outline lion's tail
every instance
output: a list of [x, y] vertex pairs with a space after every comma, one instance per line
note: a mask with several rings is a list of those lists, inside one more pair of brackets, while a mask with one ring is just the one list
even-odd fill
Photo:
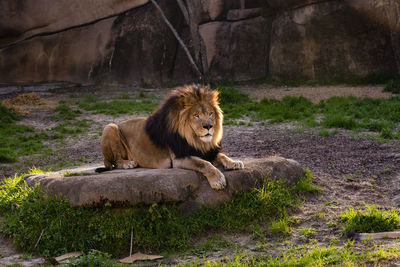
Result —
[[113, 168], [105, 167], [98, 167], [100, 168], [96, 168], [95, 171], [95, 172], [99, 173], [109, 171], [113, 170], [111, 169]]

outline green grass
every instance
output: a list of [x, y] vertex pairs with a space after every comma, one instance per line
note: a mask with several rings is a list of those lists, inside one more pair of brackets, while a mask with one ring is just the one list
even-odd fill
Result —
[[229, 242], [222, 236], [218, 234], [214, 234], [216, 235], [213, 235], [205, 241], [204, 241], [197, 245], [192, 249], [188, 251], [192, 254], [207, 254], [207, 253], [219, 251], [223, 249], [229, 248], [233, 248], [236, 246], [235, 245]]
[[193, 267], [198, 266], [225, 266], [229, 267], [244, 266], [269, 266], [274, 267], [285, 266], [333, 266], [355, 266], [369, 264], [384, 264], [393, 259], [400, 257], [400, 249], [396, 247], [367, 247], [359, 248], [354, 246], [353, 242], [348, 242], [341, 247], [332, 245], [327, 247], [314, 246], [316, 247], [301, 246], [290, 248], [287, 251], [281, 252], [279, 256], [257, 255], [249, 255], [245, 253], [237, 254], [231, 258], [226, 257], [222, 259], [210, 261], [193, 262], [188, 264], [182, 263], [178, 264], [179, 267], [189, 266]]
[[136, 99], [130, 101], [131, 95], [126, 93], [116, 97], [111, 101], [106, 101], [102, 100], [100, 96], [96, 95], [88, 95], [83, 98], [83, 100], [77, 102], [78, 106], [82, 109], [98, 114], [99, 113], [116, 116], [123, 114], [146, 113], [152, 112], [158, 105], [158, 101], [155, 101], [155, 96], [145, 93], [142, 91], [136, 94]]
[[269, 119], [271, 123], [295, 121], [313, 120], [317, 111], [317, 107], [309, 100], [303, 97], [297, 97], [285, 96], [282, 100], [270, 99], [265, 98], [258, 103], [254, 104], [251, 108], [256, 112], [255, 117], [257, 119]]
[[[29, 188], [21, 180], [21, 176], [16, 176], [2, 181], [0, 188], [0, 212], [5, 218], [2, 225], [1, 232], [13, 238], [15, 247], [26, 252], [38, 252], [45, 256], [53, 256], [77, 250], [87, 252], [94, 249], [117, 256], [126, 253], [130, 242], [130, 232], [133, 228], [133, 246], [142, 251], [176, 251], [185, 250], [190, 247], [191, 238], [210, 230], [245, 231], [250, 224], [254, 224], [275, 218], [283, 218], [287, 213], [287, 209], [298, 205], [304, 192], [300, 193], [297, 185], [290, 189], [285, 188], [280, 182], [265, 181], [261, 187], [250, 192], [236, 194], [234, 198], [216, 208], [204, 208], [185, 217], [176, 205], [170, 204], [139, 205], [135, 207], [128, 207], [109, 203], [102, 207], [95, 208], [79, 207], [73, 208], [68, 201], [60, 196], [48, 195], [41, 191], [39, 187]], [[36, 248], [35, 244], [43, 231], [43, 234]], [[310, 182], [306, 179], [304, 183]]]
[[56, 114], [55, 114], [51, 117], [56, 120], [73, 120], [77, 118], [78, 116], [82, 114], [82, 111], [73, 109], [65, 103], [61, 101], [60, 102], [60, 103], [55, 109]]
[[47, 134], [43, 132], [37, 133], [33, 127], [24, 125], [17, 124], [17, 121], [21, 119], [10, 112], [0, 103], [0, 163], [9, 163], [16, 162], [20, 156], [29, 155], [34, 154], [40, 152], [43, 148], [42, 140], [48, 138]]
[[293, 230], [288, 221], [286, 218], [280, 218], [282, 219], [272, 220], [270, 224], [270, 228], [269, 228], [272, 233], [282, 235], [287, 235], [291, 234]]
[[400, 78], [396, 78], [398, 79], [393, 79], [388, 82], [385, 86], [383, 90], [385, 92], [391, 92], [395, 94], [400, 94]]
[[252, 101], [247, 94], [241, 92], [233, 88], [229, 87], [221, 86], [219, 85], [214, 88], [220, 92], [219, 97], [220, 106], [224, 113], [224, 118], [228, 121], [232, 119], [242, 118], [244, 115], [251, 115], [248, 109], [248, 105], [252, 103]]
[[365, 207], [363, 210], [359, 209], [355, 209], [351, 207], [345, 211], [340, 214], [340, 220], [343, 224], [343, 230], [345, 233], [352, 232], [369, 232], [367, 233], [390, 231], [398, 229], [400, 226], [400, 216], [398, 211], [394, 208], [387, 210], [379, 208], [375, 205], [365, 205]]
[[80, 257], [78, 257], [70, 259], [68, 263], [62, 264], [59, 266], [77, 266], [98, 267], [122, 267], [126, 266], [126, 264], [120, 263], [116, 263], [115, 261], [111, 260], [111, 255], [107, 253], [104, 253], [96, 250], [92, 250]]
[[300, 230], [300, 236], [304, 238], [309, 238], [313, 236], [314, 236], [314, 229], [310, 227], [302, 227]]
[[[310, 127], [321, 126], [329, 128], [343, 129], [357, 131], [370, 131], [377, 132], [381, 138], [390, 139], [400, 139], [400, 97], [396, 96], [387, 99], [381, 98], [374, 99], [370, 98], [360, 98], [351, 96], [345, 97], [332, 97], [317, 104], [312, 103], [311, 101], [303, 97], [297, 97], [287, 96], [280, 100], [272, 99], [263, 99], [258, 102], [252, 100], [245, 94], [239, 91], [229, 87], [217, 86], [216, 89], [220, 90], [221, 107], [224, 112], [225, 120], [225, 124], [237, 124], [236, 120], [245, 116], [249, 117], [253, 120], [267, 120], [271, 123], [289, 122], [296, 121], [302, 125]], [[337, 130], [331, 131], [325, 129], [320, 131], [320, 136], [326, 136], [337, 133]], [[316, 115], [322, 115], [322, 119], [319, 123], [316, 119]]]

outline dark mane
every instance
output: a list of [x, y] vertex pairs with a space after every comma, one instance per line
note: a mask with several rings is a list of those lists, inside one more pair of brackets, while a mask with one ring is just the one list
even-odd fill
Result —
[[176, 109], [178, 104], [178, 96], [170, 96], [164, 103], [161, 107], [148, 117], [145, 126], [145, 130], [150, 139], [159, 147], [167, 147], [171, 149], [177, 158], [182, 158], [190, 156], [196, 156], [211, 162], [214, 161], [217, 155], [221, 150], [220, 146], [213, 149], [204, 153], [188, 144], [188, 142], [176, 132], [172, 132], [168, 123], [168, 115], [171, 109]]

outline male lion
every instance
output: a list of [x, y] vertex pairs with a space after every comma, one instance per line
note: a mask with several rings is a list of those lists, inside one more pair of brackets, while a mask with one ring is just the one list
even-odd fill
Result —
[[138, 166], [148, 168], [179, 168], [197, 171], [204, 175], [208, 180], [212, 188], [217, 190], [222, 189], [226, 186], [226, 181], [224, 176], [212, 163], [222, 164], [225, 169], [229, 170], [244, 169], [242, 161], [234, 161], [221, 152], [222, 127], [223, 115], [218, 102], [218, 91], [196, 85], [191, 85], [173, 89], [166, 98], [161, 106], [147, 118], [142, 117], [130, 119], [117, 124], [112, 123], [107, 125], [104, 129], [101, 140], [101, 147], [104, 158], [105, 168], [97, 168], [98, 172], [120, 168], [134, 168]]

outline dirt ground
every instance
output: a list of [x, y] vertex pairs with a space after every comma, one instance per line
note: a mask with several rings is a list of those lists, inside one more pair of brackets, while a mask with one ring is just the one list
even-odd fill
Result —
[[[382, 142], [375, 138], [373, 133], [359, 133], [355, 135], [348, 131], [340, 130], [338, 134], [327, 136], [318, 136], [318, 128], [303, 128], [295, 123], [273, 124], [255, 122], [250, 126], [224, 126], [223, 148], [227, 155], [236, 158], [265, 157], [277, 154], [300, 162], [302, 166], [309, 168], [315, 177], [315, 183], [322, 188], [322, 192], [316, 196], [311, 197], [291, 215], [299, 220], [296, 230], [302, 227], [311, 227], [316, 230], [314, 237], [319, 245], [326, 246], [331, 238], [338, 238], [338, 229], [329, 228], [327, 223], [332, 220], [336, 220], [339, 212], [351, 206], [356, 207], [363, 203], [380, 205], [384, 207], [400, 207], [400, 140]], [[109, 122], [118, 122], [132, 117], [132, 114], [116, 117], [98, 114], [90, 114], [85, 112], [79, 117], [92, 120], [88, 133], [76, 138], [69, 137], [62, 143], [45, 143], [55, 151], [50, 155], [39, 159], [32, 156], [27, 157], [29, 163], [13, 165], [0, 165], [3, 175], [11, 175], [19, 169], [35, 165], [40, 167], [51, 163], [56, 159], [64, 158], [81, 165], [95, 163], [102, 164], [102, 158], [99, 144], [101, 128]], [[253, 98], [273, 97], [280, 98], [285, 95], [304, 96], [316, 102], [334, 95], [347, 95], [375, 97], [388, 97], [391, 93], [382, 93], [382, 86], [362, 86], [356, 87], [338, 86], [316, 87], [301, 87], [291, 88], [260, 85], [250, 86], [239, 87]], [[70, 95], [97, 92], [101, 91], [111, 96], [138, 89], [121, 86], [91, 86], [60, 88], [50, 91], [39, 92], [40, 95], [50, 101], [59, 101], [63, 99], [70, 99]], [[251, 254], [264, 253], [277, 256], [284, 246], [282, 241], [270, 237], [271, 247], [267, 250], [256, 250], [257, 242], [246, 234], [238, 234], [222, 233], [228, 241], [239, 245], [242, 250]], [[21, 124], [31, 125], [39, 129], [50, 129], [57, 124], [51, 117], [55, 112], [50, 108], [32, 110], [22, 117]], [[12, 256], [16, 255], [8, 239], [2, 238], [0, 242], [0, 265], [5, 263]], [[207, 254], [207, 259], [215, 259], [234, 253], [228, 249]], [[305, 241], [299, 236], [299, 231], [295, 230], [291, 236], [286, 239], [295, 244], [300, 244]], [[25, 256], [21, 255], [11, 262], [28, 266]], [[161, 96], [169, 89], [142, 89]], [[203, 256], [187, 255], [184, 261], [201, 260]], [[0, 100], [11, 96], [15, 96], [17, 92], [0, 95]], [[391, 245], [400, 245], [399, 241], [383, 241]], [[166, 260], [167, 263], [175, 263], [183, 258]], [[323, 219], [315, 216], [322, 213], [326, 214]], [[38, 259], [30, 258], [32, 262]], [[36, 262], [29, 266], [35, 266]], [[391, 264], [400, 263], [396, 261]]]

